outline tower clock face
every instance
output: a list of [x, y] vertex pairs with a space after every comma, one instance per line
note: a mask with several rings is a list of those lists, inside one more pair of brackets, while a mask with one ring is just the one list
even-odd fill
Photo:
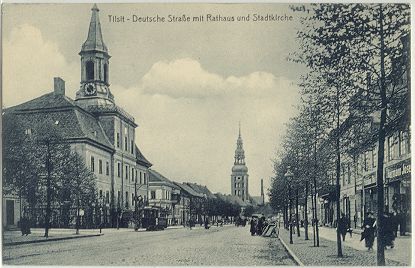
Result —
[[85, 95], [89, 95], [87, 96], [94, 95], [96, 93], [96, 89], [95, 85], [91, 83], [86, 83], [84, 87]]

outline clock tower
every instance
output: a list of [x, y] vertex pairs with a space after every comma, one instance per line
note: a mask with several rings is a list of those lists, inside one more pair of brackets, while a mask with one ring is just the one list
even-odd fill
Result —
[[87, 39], [83, 44], [79, 54], [81, 57], [81, 76], [80, 89], [77, 91], [75, 100], [77, 104], [85, 108], [93, 106], [104, 106], [114, 103], [114, 98], [109, 88], [109, 62], [110, 56], [107, 48], [103, 41], [99, 16], [99, 9], [95, 4], [91, 10], [92, 12]]

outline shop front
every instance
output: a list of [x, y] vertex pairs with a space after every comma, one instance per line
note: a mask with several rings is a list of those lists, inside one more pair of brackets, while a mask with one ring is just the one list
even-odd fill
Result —
[[400, 217], [404, 219], [406, 226], [407, 230], [410, 231], [411, 221], [411, 167], [410, 158], [403, 160], [386, 167], [385, 170], [385, 175], [387, 187], [385, 195], [386, 195], [385, 205], [387, 205], [389, 212], [393, 212], [397, 213]]

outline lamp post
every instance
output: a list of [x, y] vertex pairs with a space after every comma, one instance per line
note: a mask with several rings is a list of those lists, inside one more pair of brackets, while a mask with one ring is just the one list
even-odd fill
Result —
[[294, 175], [290, 169], [290, 165], [289, 167], [288, 165], [286, 174], [284, 175], [286, 179], [288, 184], [289, 196], [289, 224], [290, 240], [290, 244], [293, 244], [292, 231], [293, 226], [292, 225], [292, 208], [291, 191], [291, 181]]
[[102, 227], [104, 219], [103, 216], [104, 218], [103, 211], [104, 202], [104, 198], [105, 197], [101, 196], [98, 201], [99, 207], [99, 219], [100, 219], [99, 223], [100, 235], [102, 232]]
[[91, 205], [92, 207], [92, 224], [93, 228], [96, 228], [96, 208], [97, 204], [94, 202], [93, 201]]

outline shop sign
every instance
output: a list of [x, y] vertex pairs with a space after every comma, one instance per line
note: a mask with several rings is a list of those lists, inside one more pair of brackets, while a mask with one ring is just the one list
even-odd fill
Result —
[[411, 166], [410, 159], [407, 159], [407, 160], [400, 162], [390, 167], [387, 167], [386, 169], [385, 176], [388, 181], [389, 179], [389, 182], [398, 180], [405, 176], [406, 177], [405, 175], [410, 175], [411, 171]]

